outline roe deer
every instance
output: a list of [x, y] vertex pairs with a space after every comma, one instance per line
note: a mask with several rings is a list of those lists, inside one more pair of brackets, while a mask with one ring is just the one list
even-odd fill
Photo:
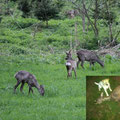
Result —
[[14, 92], [16, 92], [16, 89], [21, 82], [20, 92], [21, 91], [22, 92], [24, 84], [27, 83], [29, 87], [29, 94], [31, 90], [33, 94], [33, 90], [32, 87], [36, 87], [42, 96], [43, 96], [45, 91], [44, 92], [44, 88], [43, 85], [39, 85], [35, 77], [35, 76], [30, 73], [26, 71], [20, 71], [16, 73], [14, 77], [16, 78], [17, 82], [17, 83], [14, 87]]
[[114, 89], [110, 95], [110, 96], [105, 97], [103, 96], [103, 92], [102, 92], [100, 97], [96, 100], [96, 104], [100, 104], [105, 101], [112, 100], [117, 101], [115, 102], [120, 102], [120, 85], [118, 86]]
[[84, 70], [84, 65], [83, 67], [84, 61], [86, 61], [90, 62], [90, 66], [93, 65], [93, 67], [95, 62], [99, 63], [103, 68], [104, 66], [104, 65], [103, 61], [101, 61], [95, 52], [87, 50], [79, 50], [78, 52], [77, 50], [77, 54], [76, 52], [78, 59], [77, 66], [77, 68], [81, 60], [81, 66]]
[[95, 83], [98, 87], [98, 88], [100, 92], [101, 88], [103, 88], [106, 94], [106, 96], [109, 96], [108, 91], [107, 93], [108, 88], [111, 92], [113, 90], [111, 89], [109, 79], [104, 79], [98, 83], [96, 81]]
[[76, 73], [76, 69], [77, 65], [76, 61], [72, 59], [72, 57], [71, 50], [68, 52], [66, 52], [67, 57], [64, 59], [68, 60], [66, 62], [67, 73], [68, 73], [67, 77], [71, 77], [72, 75], [72, 71], [74, 71], [75, 77], [77, 77]]

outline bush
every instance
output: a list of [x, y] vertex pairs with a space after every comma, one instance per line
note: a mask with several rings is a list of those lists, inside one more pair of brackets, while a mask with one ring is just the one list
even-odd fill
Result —
[[27, 49], [23, 47], [19, 46], [12, 46], [10, 49], [10, 53], [14, 54], [14, 55], [27, 54], [29, 53]]
[[17, 29], [15, 28], [20, 29], [21, 29], [29, 27], [34, 24], [39, 22], [37, 19], [29, 18], [26, 19], [21, 17], [17, 18], [5, 17], [4, 17], [2, 21], [2, 25], [3, 24], [8, 27], [11, 28]]
[[0, 35], [0, 43], [10, 43], [15, 44], [19, 45], [17, 44], [27, 46], [29, 45], [31, 40], [31, 36], [28, 34], [27, 34], [23, 31], [16, 31], [18, 30], [14, 31], [16, 30], [2, 29]]

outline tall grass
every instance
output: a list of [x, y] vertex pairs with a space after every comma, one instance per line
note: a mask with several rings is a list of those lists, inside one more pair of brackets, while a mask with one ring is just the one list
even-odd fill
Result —
[[[86, 75], [119, 75], [120, 67], [120, 61], [117, 59], [105, 58], [105, 67], [101, 68], [97, 63], [91, 70], [88, 63], [86, 61], [84, 70], [80, 67], [77, 71], [77, 78], [76, 80], [73, 73], [73, 78], [67, 79], [67, 72], [65, 66], [65, 51], [69, 49], [71, 40], [74, 48], [75, 42], [74, 43], [75, 36], [75, 24], [76, 20], [79, 23], [77, 27], [78, 29], [77, 38], [80, 43], [78, 50], [81, 46], [85, 48], [93, 48], [93, 46], [97, 47], [96, 43], [94, 44], [95, 39], [93, 38], [94, 34], [89, 25], [88, 30], [90, 30], [83, 35], [82, 28], [82, 23], [81, 18], [77, 17], [73, 19], [55, 20], [49, 20], [49, 27], [45, 27], [44, 24], [41, 25], [40, 21], [30, 18], [17, 18], [13, 19], [10, 17], [4, 17], [0, 25], [0, 87], [0, 120], [29, 120], [33, 119], [38, 120], [85, 120], [86, 118]], [[34, 89], [34, 94], [28, 95], [28, 87], [26, 84], [24, 87], [24, 94], [20, 93], [19, 88], [17, 89], [17, 93], [13, 95], [13, 87], [17, 83], [13, 75], [20, 70], [25, 70], [35, 75], [39, 83], [45, 85], [45, 96], [43, 97], [38, 93], [37, 89]], [[99, 38], [102, 40], [107, 36], [106, 32], [101, 31], [108, 29], [105, 27], [100, 29], [100, 33], [103, 33], [103, 36]], [[35, 34], [35, 36], [32, 35], [35, 31], [35, 25], [40, 23], [38, 30]]]
[[[15, 119], [20, 120], [18, 119], [23, 119], [27, 120], [28, 119], [45, 120], [52, 119], [50, 120], [59, 119], [57, 120], [66, 119], [71, 120], [80, 118], [85, 119], [85, 88], [83, 87], [85, 83], [85, 79], [81, 80], [80, 81], [79, 76], [78, 74], [78, 79], [73, 78], [69, 79], [66, 78], [66, 71], [65, 66], [60, 64], [56, 65], [47, 64], [43, 63], [39, 63], [30, 61], [24, 61], [14, 62], [12, 56], [11, 61], [9, 57], [9, 62], [7, 59], [2, 60], [0, 64], [0, 75], [1, 79], [0, 84], [0, 97], [1, 95], [0, 104], [0, 118], [3, 120]], [[34, 89], [34, 94], [32, 95], [33, 94], [28, 95], [28, 87], [29, 86], [25, 85], [24, 90], [24, 94], [20, 94], [19, 87], [17, 90], [17, 94], [13, 94], [13, 88], [16, 83], [16, 81], [14, 77], [14, 74], [20, 70], [25, 70], [30, 72], [33, 73], [36, 77], [39, 83], [44, 85], [45, 87], [45, 95], [44, 97], [40, 96], [40, 95], [36, 89]]]
[[[11, 56], [13, 57], [7, 56], [3, 56], [1, 57], [0, 68], [0, 79], [1, 77], [0, 84], [0, 119], [3, 120], [11, 120], [9, 119], [18, 120], [27, 120], [31, 119], [40, 120], [85, 120], [86, 118], [86, 75], [119, 75], [120, 64], [119, 61], [115, 60], [116, 61], [111, 61], [111, 65], [106, 58], [105, 68], [101, 68], [98, 64], [95, 64], [95, 67], [91, 69], [89, 68], [89, 64], [85, 62], [85, 70], [84, 70], [80, 67], [77, 71], [77, 78], [76, 80], [73, 73], [73, 78], [67, 79], [67, 74], [65, 66], [63, 63], [54, 63], [54, 64], [43, 62], [36, 60], [36, 61], [30, 58], [34, 56]], [[13, 88], [16, 83], [16, 81], [14, 77], [14, 74], [20, 70], [26, 70], [35, 75], [39, 83], [44, 85], [45, 89], [45, 96], [40, 96], [39, 92], [34, 87], [34, 94], [32, 94], [28, 95], [28, 88], [27, 84], [25, 85], [23, 90], [24, 94], [20, 93], [19, 89], [20, 87], [17, 89], [17, 93], [13, 95]], [[36, 59], [38, 58], [33, 58]]]

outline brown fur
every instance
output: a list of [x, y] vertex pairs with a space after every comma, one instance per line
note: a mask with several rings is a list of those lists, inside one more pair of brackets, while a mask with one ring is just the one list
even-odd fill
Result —
[[76, 69], [77, 65], [76, 61], [72, 59], [72, 57], [71, 50], [68, 52], [66, 52], [66, 56], [67, 54], [66, 59], [67, 60], [66, 63], [67, 75], [68, 73], [67, 77], [71, 77], [72, 75], [72, 71], [74, 71], [75, 77], [77, 77], [76, 73]]
[[78, 67], [80, 62], [81, 62], [81, 66], [84, 70], [84, 66], [82, 65], [84, 65], [84, 61], [86, 61], [90, 62], [90, 67], [92, 64], [93, 66], [95, 62], [99, 63], [103, 68], [104, 66], [104, 64], [99, 58], [95, 52], [87, 50], [78, 50], [80, 51], [76, 51], [78, 52], [76, 53], [78, 58], [77, 67]]
[[39, 85], [35, 77], [35, 76], [30, 73], [26, 71], [20, 71], [16, 73], [14, 77], [16, 78], [17, 82], [15, 86], [14, 87], [14, 92], [16, 92], [16, 89], [19, 85], [21, 83], [20, 91], [22, 92], [23, 90], [24, 84], [27, 83], [29, 87], [29, 94], [31, 90], [33, 94], [33, 90], [32, 87], [36, 87], [42, 96], [44, 95], [44, 89], [43, 85]]

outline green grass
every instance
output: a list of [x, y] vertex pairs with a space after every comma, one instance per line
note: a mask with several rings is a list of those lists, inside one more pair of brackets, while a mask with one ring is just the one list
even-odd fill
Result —
[[[77, 80], [73, 75], [73, 78], [67, 79], [66, 76], [66, 70], [65, 66], [60, 64], [56, 65], [44, 64], [39, 63], [35, 63], [31, 61], [26, 61], [18, 63], [16, 63], [9, 59], [9, 62], [5, 61], [5, 58], [0, 64], [0, 78], [1, 76], [0, 84], [0, 97], [1, 95], [0, 104], [0, 116], [1, 120], [11, 120], [9, 119], [18, 120], [26, 120], [31, 119], [40, 120], [73, 120], [81, 118], [81, 119], [85, 119], [85, 95], [86, 95], [85, 91], [85, 87], [83, 87], [85, 84], [85, 79], [82, 78], [80, 81], [80, 75], [79, 73]], [[20, 70], [25, 70], [30, 72], [34, 74], [36, 77], [39, 83], [44, 85], [45, 87], [45, 96], [43, 97], [38, 93], [37, 89], [34, 88], [34, 94], [32, 95], [33, 94], [28, 95], [28, 87], [29, 86], [25, 85], [23, 90], [24, 94], [20, 93], [19, 89], [17, 89], [17, 93], [13, 95], [13, 88], [16, 83], [16, 81], [14, 77], [14, 74]]]
[[[111, 64], [106, 60], [105, 68], [101, 68], [98, 64], [95, 64], [95, 67], [92, 69], [89, 68], [89, 64], [85, 62], [85, 70], [83, 70], [80, 66], [77, 72], [77, 79], [75, 79], [74, 75], [74, 73], [72, 78], [67, 79], [67, 74], [66, 69], [64, 64], [58, 64], [54, 63], [54, 64], [43, 62], [42, 62], [37, 58], [39, 57], [31, 56], [1, 56], [0, 61], [1, 59], [0, 66], [0, 79], [1, 77], [0, 84], [0, 120], [28, 120], [32, 119], [39, 120], [85, 120], [86, 118], [86, 75], [115, 75], [119, 74], [120, 66], [119, 60], [111, 61]], [[35, 75], [39, 83], [44, 85], [45, 89], [45, 96], [40, 96], [39, 92], [34, 87], [34, 94], [32, 94], [28, 95], [28, 88], [27, 84], [23, 87], [24, 94], [20, 93], [19, 88], [17, 88], [16, 94], [13, 94], [13, 88], [16, 83], [16, 81], [14, 77], [14, 74], [20, 70], [26, 70]], [[32, 58], [35, 57], [34, 59]]]
[[[100, 32], [99, 38], [94, 38], [94, 34], [93, 31], [89, 25], [88, 29], [89, 31], [86, 30], [86, 33], [83, 33], [82, 28], [82, 24], [81, 17], [76, 17], [73, 19], [68, 19], [68, 18], [61, 20], [56, 20], [52, 19], [49, 21], [49, 25], [47, 28], [44, 23], [36, 19], [30, 18], [22, 18], [20, 17], [13, 19], [9, 16], [5, 16], [7, 17], [3, 17], [2, 21], [0, 24], [0, 49], [1, 47], [3, 51], [1, 52], [6, 52], [6, 54], [13, 54], [17, 55], [21, 53], [28, 54], [28, 53], [32, 53], [33, 54], [35, 52], [39, 54], [40, 49], [42, 51], [50, 52], [52, 50], [57, 53], [63, 51], [61, 52], [68, 50], [70, 46], [70, 42], [72, 41], [72, 45], [74, 49], [75, 45], [75, 33], [77, 36], [78, 43], [80, 43], [77, 47], [77, 49], [82, 49], [80, 48], [89, 49], [98, 49], [99, 46], [98, 45], [97, 40], [102, 41], [101, 43], [105, 46], [109, 39], [108, 36], [108, 32], [106, 32], [108, 29], [108, 27], [104, 26], [104, 27], [99, 26], [104, 24], [103, 23], [103, 21], [99, 21], [100, 23], [101, 24], [98, 26], [99, 30], [99, 34]], [[75, 22], [77, 22], [77, 35], [75, 32]], [[38, 22], [39, 24], [37, 32], [35, 32], [35, 27], [36, 23], [38, 26]], [[118, 36], [117, 43], [119, 44], [120, 39]], [[8, 51], [6, 51], [6, 46], [8, 47]], [[35, 36], [32, 34], [36, 33]], [[5, 44], [6, 44], [8, 45], [4, 45]]]
[[[119, 75], [120, 71], [120, 59], [114, 59], [108, 55], [105, 59], [105, 68], [101, 68], [97, 63], [94, 68], [90, 69], [88, 63], [85, 63], [85, 67], [84, 71], [81, 67], [77, 70], [77, 78], [76, 80], [73, 74], [73, 78], [67, 79], [67, 74], [65, 66], [65, 52], [70, 49], [70, 40], [75, 48], [75, 35], [80, 44], [77, 49], [85, 48], [83, 49], [97, 49], [98, 45], [95, 41], [101, 41], [102, 45], [106, 45], [109, 41], [108, 34], [108, 27], [104, 25], [104, 20], [99, 20], [98, 28], [99, 30], [99, 38], [97, 39], [94, 38], [94, 33], [89, 24], [89, 27], [86, 21], [86, 31], [87, 32], [83, 33], [82, 26], [82, 21], [79, 15], [73, 19], [64, 18], [66, 19], [57, 20], [53, 19], [49, 20], [49, 25], [50, 26], [46, 27], [45, 23], [34, 18], [21, 18], [18, 10], [14, 19], [10, 16], [3, 16], [2, 20], [0, 23], [0, 120], [63, 120], [86, 120], [86, 75], [102, 75], [100, 76], [109, 75]], [[34, 94], [28, 95], [28, 88], [27, 83], [24, 87], [24, 94], [20, 93], [19, 88], [17, 89], [17, 93], [13, 95], [13, 88], [16, 83], [14, 76], [14, 74], [21, 70], [25, 70], [35, 75], [39, 83], [45, 85], [45, 95], [43, 98], [34, 87]], [[77, 35], [75, 32], [75, 23], [77, 23]], [[38, 29], [35, 33], [35, 25], [38, 25], [39, 23]], [[119, 45], [120, 38], [119, 36], [117, 42]], [[120, 27], [117, 24], [114, 29], [117, 30], [116, 27]], [[73, 56], [76, 58], [76, 55]]]

